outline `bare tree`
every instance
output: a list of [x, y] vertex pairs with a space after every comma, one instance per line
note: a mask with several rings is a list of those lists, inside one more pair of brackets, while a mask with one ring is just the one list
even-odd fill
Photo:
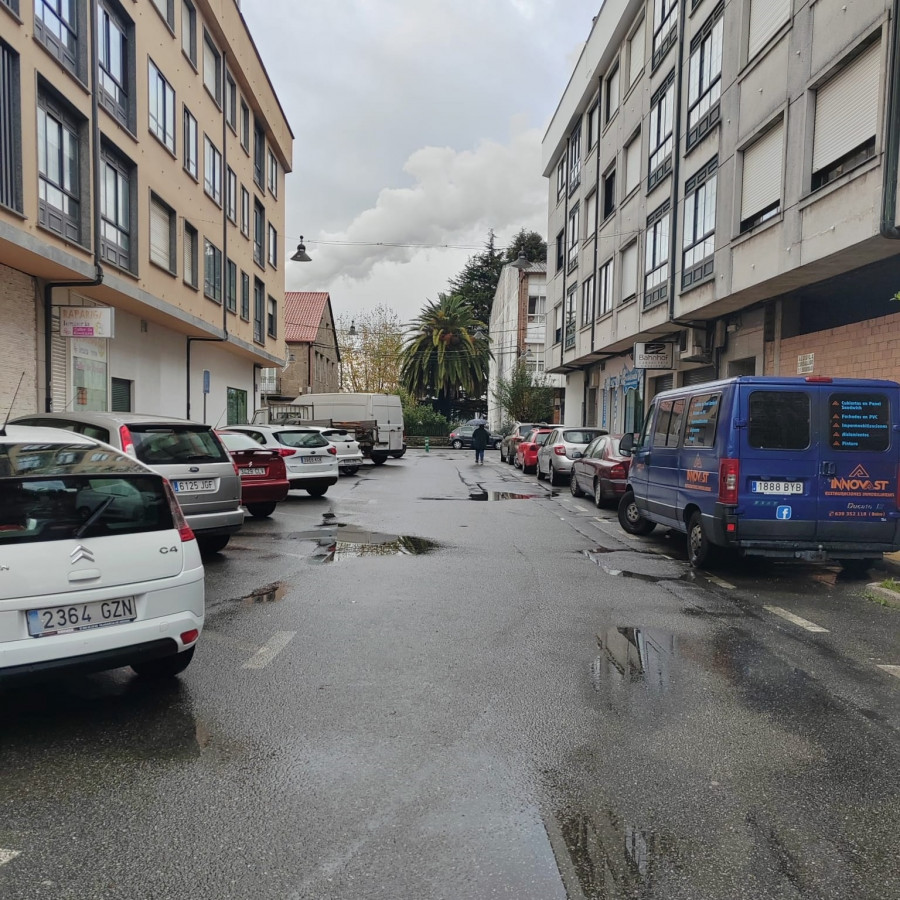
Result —
[[379, 304], [371, 309], [352, 315], [344, 314], [337, 317], [338, 344], [341, 356], [341, 390], [349, 392], [396, 394], [399, 388], [400, 356], [403, 343], [402, 328], [398, 314], [387, 306]]

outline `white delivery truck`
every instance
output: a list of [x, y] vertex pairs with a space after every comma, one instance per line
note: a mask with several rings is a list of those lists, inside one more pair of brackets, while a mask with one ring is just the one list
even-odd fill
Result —
[[253, 418], [254, 423], [284, 423], [326, 425], [354, 430], [364, 455], [378, 466], [392, 456], [398, 458], [405, 453], [403, 412], [400, 397], [396, 395], [365, 393], [313, 393], [299, 396], [290, 404], [277, 404], [257, 410]]

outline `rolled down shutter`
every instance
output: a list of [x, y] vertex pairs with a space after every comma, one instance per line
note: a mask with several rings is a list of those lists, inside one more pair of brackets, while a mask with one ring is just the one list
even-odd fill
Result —
[[645, 19], [643, 19], [630, 40], [629, 78], [628, 82], [629, 86], [634, 83], [642, 70], [644, 65], [645, 37]]
[[622, 299], [625, 300], [636, 294], [637, 274], [637, 242], [633, 242], [622, 254]]
[[639, 134], [626, 148], [626, 180], [625, 195], [630, 194], [631, 190], [637, 186], [640, 181], [641, 153], [641, 139]]
[[65, 411], [68, 407], [68, 383], [69, 341], [60, 334], [60, 317], [58, 307], [54, 307], [52, 319], [52, 330], [51, 367], [53, 412]]
[[783, 121], [777, 125], [744, 151], [743, 177], [741, 211], [741, 220], [748, 219], [780, 200], [782, 183], [783, 133]]
[[183, 238], [183, 250], [184, 280], [192, 285], [196, 285], [196, 280], [197, 265], [195, 257], [195, 232], [185, 227]]
[[784, 23], [789, 19], [791, 4], [790, 0], [752, 0], [750, 15], [748, 51], [748, 60], [752, 59], [766, 44]]
[[168, 209], [155, 198], [151, 198], [150, 207], [150, 252], [151, 260], [166, 269], [170, 269], [170, 218]]
[[816, 172], [838, 160], [874, 136], [877, 130], [880, 58], [880, 44], [876, 42], [817, 91], [813, 153], [813, 172]]
[[716, 370], [714, 366], [708, 367], [701, 367], [686, 371], [683, 376], [683, 386], [693, 386], [717, 379]]

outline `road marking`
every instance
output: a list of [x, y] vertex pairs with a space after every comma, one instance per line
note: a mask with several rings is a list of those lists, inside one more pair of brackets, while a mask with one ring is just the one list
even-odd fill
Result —
[[804, 619], [776, 606], [764, 606], [764, 609], [783, 618], [788, 621], [811, 632], [820, 633], [828, 633], [829, 630], [810, 621]]
[[15, 858], [20, 855], [21, 851], [5, 849], [0, 848], [0, 866], [3, 866]]
[[243, 664], [242, 668], [249, 669], [260, 669], [266, 667], [293, 639], [296, 633], [292, 631], [281, 631], [275, 633], [272, 638], [257, 651], [250, 660]]
[[892, 675], [900, 679], [900, 665], [878, 665], [878, 669], [879, 668]]
[[706, 579], [716, 585], [725, 589], [731, 590], [735, 589], [736, 586], [714, 575], [707, 573], [703, 573]]

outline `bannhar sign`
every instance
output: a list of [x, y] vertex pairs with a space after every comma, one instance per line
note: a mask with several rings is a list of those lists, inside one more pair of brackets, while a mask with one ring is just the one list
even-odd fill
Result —
[[109, 307], [91, 307], [59, 306], [60, 335], [69, 338], [81, 337], [114, 338], [114, 309]]
[[633, 353], [634, 365], [635, 369], [672, 369], [674, 365], [674, 342], [647, 342], [645, 343], [635, 343]]

